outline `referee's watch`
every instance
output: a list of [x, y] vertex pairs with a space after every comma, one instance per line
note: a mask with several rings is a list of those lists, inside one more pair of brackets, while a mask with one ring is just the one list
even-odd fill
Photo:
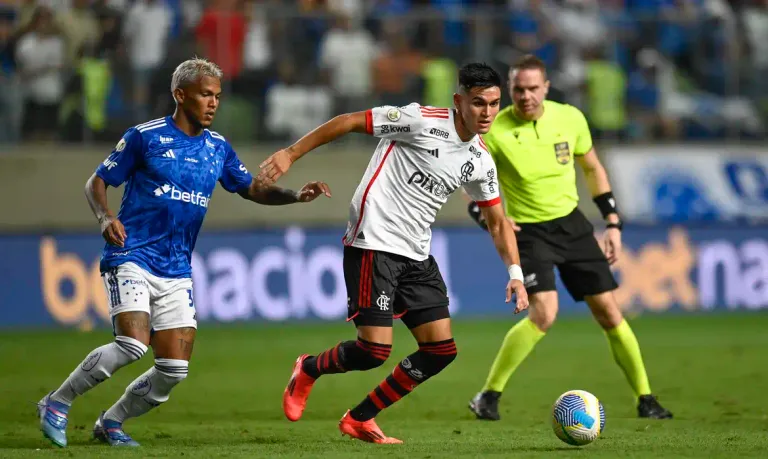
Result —
[[620, 218], [617, 222], [610, 222], [606, 224], [606, 228], [615, 228], [622, 232], [623, 228], [623, 222]]

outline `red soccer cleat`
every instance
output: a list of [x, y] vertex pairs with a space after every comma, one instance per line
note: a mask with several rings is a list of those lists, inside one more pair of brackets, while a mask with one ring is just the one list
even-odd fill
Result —
[[386, 437], [373, 419], [363, 422], [355, 420], [351, 417], [349, 409], [339, 422], [339, 428], [342, 434], [367, 442], [379, 444], [403, 444], [401, 440], [390, 437]]
[[298, 357], [294, 365], [293, 372], [283, 395], [283, 409], [286, 417], [291, 421], [298, 421], [301, 417], [306, 406], [307, 400], [310, 394], [312, 387], [316, 380], [303, 371], [302, 364], [310, 355], [304, 354]]

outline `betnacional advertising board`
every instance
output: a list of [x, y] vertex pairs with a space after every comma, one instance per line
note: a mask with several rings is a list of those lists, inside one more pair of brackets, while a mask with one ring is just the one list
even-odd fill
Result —
[[[193, 256], [194, 305], [200, 322], [267, 321], [279, 322], [301, 320], [340, 321], [345, 319], [347, 298], [342, 267], [341, 230], [292, 228], [277, 230], [202, 233]], [[732, 226], [681, 227], [673, 226], [626, 226], [624, 232], [625, 251], [613, 270], [621, 285], [615, 293], [623, 310], [632, 313], [646, 313], [759, 309], [768, 307], [768, 233], [764, 227]], [[97, 235], [58, 234], [27, 236], [0, 236], [0, 328], [62, 326], [85, 329], [110, 326], [109, 306], [97, 264], [103, 242]], [[503, 302], [507, 273], [487, 233], [475, 228], [435, 228], [431, 248], [448, 285], [452, 315], [458, 319], [473, 316], [511, 316], [511, 306]], [[588, 313], [584, 303], [576, 304], [559, 284], [562, 313]]]

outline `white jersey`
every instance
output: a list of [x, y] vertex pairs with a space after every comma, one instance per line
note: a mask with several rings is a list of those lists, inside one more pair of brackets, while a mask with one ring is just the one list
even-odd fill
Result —
[[427, 259], [430, 251], [431, 227], [439, 211], [450, 195], [462, 186], [480, 206], [492, 206], [500, 203], [499, 190], [494, 163], [481, 137], [477, 135], [467, 142], [462, 141], [455, 130], [453, 109], [424, 107], [414, 103], [404, 107], [380, 106], [366, 112], [367, 132], [382, 139], [378, 145], [351, 202], [349, 220], [343, 241], [345, 245], [397, 254], [419, 261]]

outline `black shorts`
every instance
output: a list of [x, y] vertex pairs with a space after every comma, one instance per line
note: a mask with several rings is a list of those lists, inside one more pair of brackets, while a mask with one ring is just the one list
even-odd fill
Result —
[[556, 290], [554, 266], [557, 266], [564, 285], [575, 301], [583, 301], [585, 296], [598, 294], [616, 289], [618, 286], [605, 256], [594, 236], [594, 227], [579, 210], [575, 210], [566, 216], [546, 222], [518, 224], [522, 230], [516, 233], [522, 268], [524, 274], [526, 291], [530, 294], [539, 292]]
[[344, 250], [343, 266], [348, 297], [348, 320], [353, 320], [356, 326], [392, 326], [394, 318], [400, 318], [407, 327], [411, 329], [423, 324], [450, 317], [448, 306], [447, 288], [435, 260], [432, 256], [423, 261], [416, 261], [400, 255], [346, 246]]

